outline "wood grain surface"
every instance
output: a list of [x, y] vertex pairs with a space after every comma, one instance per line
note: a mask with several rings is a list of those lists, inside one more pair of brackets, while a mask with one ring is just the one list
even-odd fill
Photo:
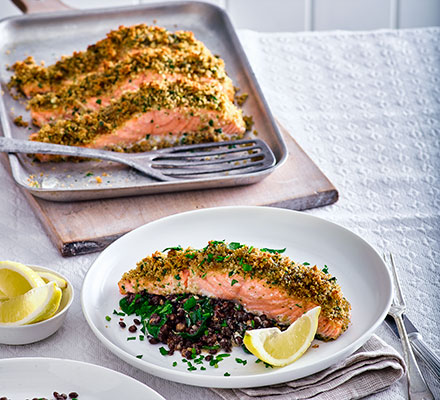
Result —
[[111, 199], [65, 203], [48, 201], [34, 197], [25, 190], [23, 192], [51, 238], [64, 257], [100, 251], [123, 234], [151, 221], [170, 215], [191, 210], [221, 206], [246, 205], [256, 205], [273, 206], [297, 210], [302, 210], [331, 204], [337, 201], [338, 193], [333, 185], [288, 133], [281, 127], [289, 152], [287, 161], [261, 182], [252, 185], [228, 188], [202, 190]]

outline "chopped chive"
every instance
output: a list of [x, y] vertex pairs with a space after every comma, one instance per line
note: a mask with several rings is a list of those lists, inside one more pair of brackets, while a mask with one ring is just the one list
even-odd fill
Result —
[[136, 340], [136, 337], [127, 337], [127, 341]]
[[297, 307], [302, 308], [302, 306], [298, 304], [295, 304]]
[[174, 367], [178, 366], [177, 365], [177, 363], [175, 360], [172, 365]]
[[111, 317], [107, 315], [105, 318], [107, 321], [111, 321]]
[[181, 246], [180, 245], [178, 246], [172, 247], [168, 247], [161, 251], [164, 252], [170, 250], [176, 250], [180, 251], [183, 250]]
[[272, 253], [273, 254], [278, 253], [280, 254], [285, 252], [286, 248], [282, 249], [273, 249], [265, 248], [261, 248], [260, 251]]
[[251, 246], [248, 251], [249, 255], [251, 253], [254, 247], [255, 246]]
[[144, 341], [144, 335], [139, 335], [139, 339], [140, 341]]
[[235, 279], [232, 279], [231, 283], [231, 287], [232, 286], [237, 283], [239, 282]]
[[311, 264], [307, 262], [305, 262], [301, 265], [308, 266]]

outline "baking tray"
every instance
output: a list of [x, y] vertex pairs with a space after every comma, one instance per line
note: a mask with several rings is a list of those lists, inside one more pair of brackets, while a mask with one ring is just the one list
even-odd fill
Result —
[[0, 107], [1, 126], [4, 136], [25, 139], [34, 130], [14, 126], [13, 119], [20, 114], [29, 122], [30, 118], [23, 101], [18, 102], [12, 98], [6, 88], [12, 73], [5, 67], [32, 54], [37, 62], [44, 61], [46, 65], [52, 64], [63, 55], [68, 55], [76, 51], [83, 50], [89, 45], [104, 37], [106, 33], [123, 25], [127, 26], [142, 23], [162, 26], [172, 31], [189, 30], [215, 54], [219, 54], [225, 61], [228, 74], [243, 93], [248, 93], [249, 97], [243, 108], [244, 115], [251, 115], [259, 138], [265, 140], [276, 157], [276, 165], [268, 170], [251, 173], [173, 182], [158, 182], [120, 165], [102, 161], [50, 163], [35, 163], [27, 156], [10, 154], [9, 159], [13, 177], [17, 183], [37, 197], [54, 201], [74, 201], [223, 187], [253, 184], [265, 178], [287, 159], [287, 148], [277, 127], [234, 29], [225, 11], [212, 4], [196, 2], [168, 2], [141, 6], [81, 11], [72, 11], [30, 15], [8, 18], [0, 21], [0, 82], [1, 86]]

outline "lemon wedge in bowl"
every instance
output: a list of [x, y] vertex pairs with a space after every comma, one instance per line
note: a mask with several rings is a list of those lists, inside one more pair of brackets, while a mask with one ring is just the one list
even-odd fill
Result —
[[57, 275], [53, 273], [45, 271], [37, 271], [38, 275], [42, 278], [45, 283], [48, 283], [52, 281], [56, 282], [57, 286], [61, 289], [65, 289], [67, 287], [67, 283], [64, 279]]
[[30, 290], [24, 294], [4, 301], [0, 303], [0, 325], [17, 326], [35, 323], [44, 320], [48, 319], [54, 315], [58, 309], [61, 301], [62, 291], [54, 281]]
[[315, 336], [318, 324], [318, 319], [321, 308], [315, 307], [304, 314], [292, 324], [290, 325], [288, 329], [282, 332], [277, 328], [266, 328], [246, 331], [243, 342], [249, 351], [263, 361], [273, 366], [284, 366], [292, 363], [301, 357], [310, 346]]
[[42, 286], [46, 283], [44, 281], [39, 274], [29, 267], [21, 263], [9, 261], [0, 261], [0, 298], [2, 300], [15, 297], [23, 294], [34, 288]]

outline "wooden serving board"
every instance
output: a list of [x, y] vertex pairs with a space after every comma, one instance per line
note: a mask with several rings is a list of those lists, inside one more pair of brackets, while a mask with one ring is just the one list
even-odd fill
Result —
[[244, 205], [266, 205], [298, 210], [302, 210], [332, 204], [338, 200], [338, 191], [307, 155], [285, 129], [281, 128], [288, 148], [289, 154], [287, 161], [261, 182], [252, 185], [229, 188], [212, 189], [121, 198], [67, 203], [53, 202], [34, 197], [28, 191], [23, 190], [31, 206], [41, 221], [47, 232], [64, 257], [100, 251], [122, 235], [148, 222], [170, 215], [190, 210], [221, 206]]

